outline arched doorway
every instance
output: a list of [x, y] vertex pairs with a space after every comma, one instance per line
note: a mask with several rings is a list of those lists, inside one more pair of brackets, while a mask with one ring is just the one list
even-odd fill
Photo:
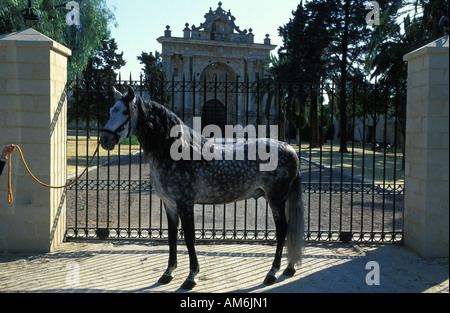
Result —
[[200, 82], [205, 89], [199, 96], [198, 102], [204, 105], [201, 107], [202, 125], [203, 128], [208, 125], [216, 125], [220, 127], [224, 136], [225, 126], [228, 122], [235, 120], [233, 114], [236, 110], [236, 95], [234, 94], [228, 89], [228, 93], [226, 92], [227, 88], [230, 88], [231, 84], [235, 78], [235, 71], [228, 65], [223, 63], [218, 62], [210, 64], [203, 69]]
[[211, 63], [204, 68], [201, 74], [200, 82], [207, 81], [212, 83], [216, 81], [219, 83], [223, 83], [227, 80], [228, 82], [232, 82], [236, 79], [236, 75], [234, 70], [228, 65], [224, 63], [218, 62], [214, 62], [216, 63]]
[[222, 131], [223, 136], [225, 133], [225, 126], [227, 123], [227, 113], [223, 104], [218, 100], [214, 99], [208, 101], [203, 108], [202, 113], [202, 130], [206, 126], [211, 125], [215, 125], [219, 126]]

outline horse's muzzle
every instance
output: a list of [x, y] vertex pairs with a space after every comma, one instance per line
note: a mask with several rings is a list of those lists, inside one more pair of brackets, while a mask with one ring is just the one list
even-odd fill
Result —
[[112, 134], [108, 133], [104, 133], [101, 137], [100, 142], [102, 148], [107, 151], [110, 151], [114, 149], [117, 142], [116, 136], [115, 136]]

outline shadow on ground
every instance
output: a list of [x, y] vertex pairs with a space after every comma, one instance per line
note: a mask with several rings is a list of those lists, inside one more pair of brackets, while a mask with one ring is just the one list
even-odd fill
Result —
[[[423, 259], [403, 246], [391, 245], [354, 245], [313, 243], [306, 245], [303, 262], [294, 278], [286, 277], [280, 274], [276, 283], [270, 287], [262, 284], [274, 258], [275, 247], [271, 245], [257, 244], [218, 244], [196, 245], [201, 269], [194, 292], [201, 293], [310, 293], [361, 292], [365, 293], [400, 292], [448, 292], [449, 285], [448, 258], [432, 259]], [[187, 252], [181, 241], [178, 252], [178, 268], [175, 272], [173, 281], [167, 285], [158, 284], [157, 281], [164, 271], [168, 260], [168, 249], [166, 245], [146, 242], [115, 243], [111, 242], [73, 243], [64, 243], [55, 253], [39, 255], [26, 255], [4, 254], [0, 255], [0, 292], [28, 292], [97, 293], [107, 292], [126, 293], [185, 292], [179, 288], [188, 274], [189, 264]], [[379, 264], [379, 285], [370, 286], [366, 284], [366, 277], [373, 278], [371, 268], [366, 269], [367, 263], [373, 261]], [[284, 256], [282, 265], [283, 269], [287, 264]]]

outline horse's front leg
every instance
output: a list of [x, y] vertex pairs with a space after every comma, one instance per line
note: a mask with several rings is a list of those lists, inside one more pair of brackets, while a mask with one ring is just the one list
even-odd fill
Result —
[[199, 271], [199, 265], [196, 254], [195, 247], [195, 236], [194, 213], [194, 209], [193, 205], [183, 205], [178, 207], [178, 212], [179, 212], [184, 232], [185, 242], [188, 250], [190, 262], [190, 272], [188, 277], [184, 283], [182, 284], [181, 289], [187, 290], [191, 290], [196, 286], [195, 278]]
[[173, 278], [172, 272], [177, 268], [177, 254], [178, 224], [178, 215], [177, 210], [166, 205], [165, 206], [168, 221], [169, 241], [169, 262], [167, 270], [159, 280], [158, 282], [162, 284], [167, 284], [171, 282]]

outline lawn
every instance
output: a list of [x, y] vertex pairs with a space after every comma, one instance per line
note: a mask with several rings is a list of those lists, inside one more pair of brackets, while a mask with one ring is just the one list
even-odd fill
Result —
[[[380, 184], [393, 185], [395, 180], [395, 185], [404, 184], [404, 172], [401, 168], [402, 162], [402, 154], [387, 152], [386, 155], [382, 152], [374, 152], [370, 150], [370, 144], [366, 145], [364, 150], [361, 143], [356, 143], [353, 150], [350, 142], [348, 147], [350, 152], [346, 154], [339, 153], [339, 147], [338, 143], [334, 143], [331, 150], [331, 145], [328, 143], [319, 148], [310, 149], [308, 142], [301, 145], [301, 156], [305, 159], [322, 165], [329, 168], [331, 164], [333, 169], [340, 172], [341, 168], [345, 174], [371, 183]], [[78, 130], [78, 172], [83, 171], [85, 167], [90, 160], [96, 149], [98, 140], [94, 131], [92, 137], [87, 141], [85, 131]], [[76, 172], [76, 130], [68, 130], [67, 153], [68, 158], [67, 169], [68, 176]], [[130, 147], [128, 139], [109, 153], [110, 160], [114, 160], [121, 156], [127, 155], [139, 151], [139, 143], [134, 136]], [[100, 148], [99, 155], [95, 159], [92, 166], [102, 164], [108, 161], [108, 152]], [[299, 145], [293, 145], [294, 149], [299, 153]]]
[[[402, 169], [402, 153], [397, 153], [387, 152], [385, 156], [383, 149], [381, 152], [372, 152], [370, 144], [366, 145], [364, 149], [362, 143], [355, 143], [353, 150], [350, 142], [348, 146], [349, 153], [343, 154], [339, 153], [339, 144], [334, 142], [332, 148], [329, 142], [320, 148], [310, 149], [309, 143], [303, 143], [301, 146], [301, 155], [304, 159], [312, 161], [337, 171], [341, 172], [341, 169], [346, 174], [365, 181], [381, 185], [384, 183], [387, 185], [400, 184], [404, 184], [404, 172]], [[294, 148], [298, 153], [299, 147], [295, 144]]]
[[[86, 134], [84, 130], [78, 130], [78, 148], [77, 145], [77, 138], [75, 130], [67, 130], [67, 175], [73, 175], [76, 171], [79, 172], [83, 171], [92, 157], [98, 145], [98, 140], [97, 133], [93, 131], [89, 140], [86, 139]], [[129, 141], [125, 140], [121, 145], [117, 145], [114, 150], [109, 152], [109, 157], [111, 161], [117, 159], [118, 157], [130, 154], [130, 148]], [[98, 156], [94, 160], [91, 166], [96, 166], [108, 162], [108, 152], [104, 150], [100, 147]], [[140, 150], [139, 142], [134, 138], [132, 138], [131, 153], [134, 153]], [[78, 170], [76, 167], [77, 151], [78, 149]]]

